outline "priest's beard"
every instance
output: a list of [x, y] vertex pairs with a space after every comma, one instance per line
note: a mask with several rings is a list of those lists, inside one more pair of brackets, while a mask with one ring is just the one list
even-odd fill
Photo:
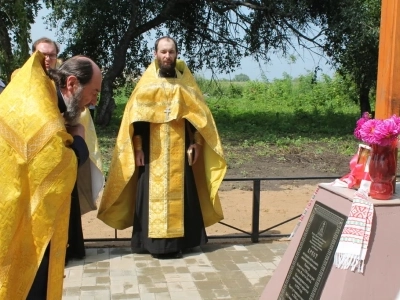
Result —
[[80, 117], [81, 113], [81, 109], [79, 106], [79, 102], [81, 98], [83, 89], [82, 85], [79, 85], [79, 86], [76, 91], [66, 103], [67, 108], [63, 115], [65, 120], [66, 124], [73, 126], [78, 124], [79, 122]]
[[160, 77], [176, 77], [175, 67], [176, 65], [176, 59], [174, 59], [170, 65], [163, 65], [163, 63], [161, 59], [157, 58], [158, 63], [159, 67], [159, 73]]

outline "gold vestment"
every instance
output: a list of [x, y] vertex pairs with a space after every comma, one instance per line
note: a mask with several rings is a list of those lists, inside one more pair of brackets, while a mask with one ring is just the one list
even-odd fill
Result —
[[[102, 170], [102, 163], [101, 156], [94, 124], [88, 108], [85, 108], [80, 117], [79, 123], [85, 127], [85, 139], [89, 152], [89, 159], [78, 168], [77, 183], [78, 195], [80, 206], [81, 215], [86, 214], [86, 213], [97, 209], [97, 202], [101, 196], [105, 180]], [[20, 69], [15, 69], [11, 76], [11, 80], [17, 75]], [[57, 103], [57, 97], [53, 100]], [[52, 82], [55, 88], [53, 80]], [[59, 62], [57, 67], [59, 67]]]
[[47, 76], [44, 70], [44, 56], [40, 53], [34, 53], [19, 71], [0, 96], [0, 206], [0, 299], [26, 299], [47, 246], [51, 240], [47, 299], [61, 299], [68, 232], [68, 223], [71, 195], [76, 180], [77, 168], [77, 160], [73, 150], [67, 147], [74, 141], [66, 130], [57, 105], [57, 95], [53, 83]]
[[223, 219], [223, 214], [218, 194], [218, 190], [226, 171], [226, 165], [220, 140], [213, 117], [206, 104], [193, 76], [183, 61], [177, 61], [177, 78], [163, 78], [158, 76], [158, 65], [154, 62], [150, 65], [141, 78], [126, 105], [120, 128], [98, 214], [98, 218], [110, 226], [117, 229], [124, 229], [133, 225], [133, 218], [135, 207], [138, 169], [135, 165], [133, 138], [134, 132], [133, 122], [141, 121], [150, 122], [150, 136], [151, 140], [150, 159], [150, 184], [149, 237], [167, 238], [183, 236], [183, 161], [176, 162], [177, 158], [182, 158], [185, 153], [184, 144], [185, 120], [189, 121], [201, 135], [204, 139], [203, 154], [196, 163], [192, 166], [204, 222], [205, 226], [209, 226]]
[[81, 215], [93, 210], [97, 210], [97, 202], [100, 198], [104, 185], [105, 179], [102, 170], [102, 164], [101, 155], [94, 124], [88, 108], [84, 108], [86, 109], [81, 113], [80, 122], [85, 128], [85, 139], [89, 152], [89, 159], [82, 165], [78, 169], [78, 173], [77, 184], [80, 206]]

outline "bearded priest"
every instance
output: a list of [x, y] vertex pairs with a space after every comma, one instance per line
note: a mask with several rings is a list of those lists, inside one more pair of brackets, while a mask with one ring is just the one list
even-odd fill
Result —
[[0, 299], [61, 299], [68, 234], [68, 224], [71, 202], [71, 194], [77, 178], [77, 168], [88, 159], [89, 153], [84, 139], [85, 135], [84, 127], [79, 122], [81, 111], [94, 100], [93, 93], [101, 88], [102, 77], [100, 69], [91, 59], [81, 56], [74, 57], [66, 61], [60, 68], [46, 71], [44, 55], [38, 51], [32, 55], [7, 86], [0, 96], [0, 185], [0, 201], [1, 207], [0, 230], [2, 234], [0, 238]]
[[226, 172], [226, 164], [218, 132], [212, 115], [193, 76], [184, 62], [177, 59], [178, 51], [176, 41], [169, 37], [162, 37], [155, 42], [155, 60], [144, 73], [134, 90], [126, 106], [98, 214], [98, 218], [113, 228], [124, 229], [133, 226], [131, 245], [134, 252], [148, 252], [158, 259], [173, 258], [181, 258], [184, 251], [208, 242], [205, 228], [223, 219], [223, 213], [218, 194], [218, 190]]

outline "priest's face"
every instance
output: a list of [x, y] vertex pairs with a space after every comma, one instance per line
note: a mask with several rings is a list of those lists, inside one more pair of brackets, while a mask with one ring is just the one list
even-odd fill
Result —
[[73, 126], [78, 124], [79, 122], [82, 109], [80, 104], [81, 102], [83, 92], [83, 88], [81, 84], [79, 84], [77, 88], [76, 87], [75, 92], [72, 93], [70, 97], [63, 96], [66, 98], [66, 106], [67, 108], [63, 115], [65, 120], [66, 124]]
[[41, 53], [45, 55], [45, 66], [47, 70], [51, 68], [53, 69], [56, 68], [57, 60], [57, 50], [54, 44], [52, 43], [43, 42], [36, 45], [36, 50], [41, 52]]
[[178, 54], [174, 43], [172, 39], [164, 38], [166, 39], [161, 39], [158, 43], [157, 49], [155, 52], [155, 56], [158, 62], [159, 67], [162, 72], [168, 73], [172, 72], [175, 70], [177, 55]]
[[92, 105], [96, 106], [97, 102], [98, 96], [101, 90], [102, 82], [102, 75], [100, 70], [96, 65], [93, 70], [93, 74], [92, 79], [88, 83], [83, 86], [83, 90], [81, 93], [81, 97], [79, 105], [82, 110], [83, 111], [85, 107]]

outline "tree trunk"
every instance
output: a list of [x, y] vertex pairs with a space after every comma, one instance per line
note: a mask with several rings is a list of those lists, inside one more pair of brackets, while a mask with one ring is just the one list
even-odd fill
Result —
[[3, 20], [0, 19], [2, 23], [1, 25], [0, 23], [0, 47], [2, 48], [0, 52], [1, 57], [0, 66], [0, 71], [7, 76], [7, 80], [5, 81], [9, 82], [11, 78], [11, 74], [13, 70], [13, 61], [14, 59], [12, 49], [11, 40], [8, 34], [8, 31]]
[[122, 73], [125, 66], [127, 50], [128, 50], [130, 42], [136, 37], [160, 25], [167, 20], [167, 16], [170, 16], [176, 9], [176, 7], [185, 3], [190, 3], [192, 0], [169, 0], [164, 6], [160, 14], [156, 17], [140, 27], [136, 27], [137, 18], [139, 13], [138, 9], [140, 8], [140, 0], [131, 0], [132, 5], [131, 6], [132, 11], [129, 25], [114, 52], [113, 57], [113, 61], [105, 76], [104, 76], [99, 104], [96, 117], [96, 124], [107, 126], [109, 123], [116, 105], [113, 96], [113, 81]]
[[369, 95], [370, 89], [369, 85], [368, 87], [363, 85], [360, 89], [359, 94], [359, 99], [360, 111], [361, 117], [363, 113], [366, 112], [372, 113], [371, 110], [370, 102], [369, 101]]
[[113, 82], [115, 78], [110, 76], [108, 74], [104, 77], [100, 100], [100, 104], [96, 114], [96, 124], [103, 126], [108, 126], [111, 120], [112, 115], [116, 105], [115, 101], [113, 97]]

